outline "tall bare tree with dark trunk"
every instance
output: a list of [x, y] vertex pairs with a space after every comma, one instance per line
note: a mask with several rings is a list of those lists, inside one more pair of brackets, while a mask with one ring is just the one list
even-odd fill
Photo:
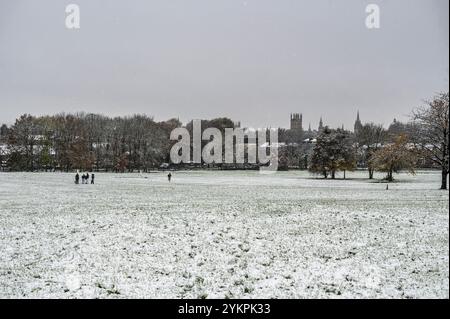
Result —
[[384, 129], [382, 125], [377, 125], [372, 123], [368, 123], [361, 127], [356, 134], [356, 139], [359, 148], [362, 154], [362, 158], [365, 165], [367, 165], [369, 175], [369, 179], [373, 179], [374, 171], [374, 167], [370, 164], [372, 163], [371, 158], [376, 151], [382, 147], [385, 142], [387, 137], [387, 133]]
[[449, 92], [436, 95], [431, 101], [426, 101], [426, 105], [418, 108], [414, 110], [412, 116], [417, 125], [419, 132], [415, 134], [414, 143], [420, 154], [431, 160], [435, 165], [441, 169], [442, 176], [441, 181], [441, 189], [446, 191], [449, 171]]

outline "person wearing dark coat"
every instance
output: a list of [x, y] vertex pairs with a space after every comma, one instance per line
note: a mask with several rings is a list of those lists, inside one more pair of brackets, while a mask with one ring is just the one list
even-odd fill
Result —
[[93, 172], [91, 175], [91, 184], [94, 184], [95, 175]]
[[75, 184], [79, 184], [79, 180], [80, 178], [79, 173], [76, 173], [75, 178]]
[[169, 172], [170, 173], [167, 175], [169, 183], [171, 180], [172, 174]]

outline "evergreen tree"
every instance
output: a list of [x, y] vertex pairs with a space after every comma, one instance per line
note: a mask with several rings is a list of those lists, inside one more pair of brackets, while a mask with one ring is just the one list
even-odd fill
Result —
[[319, 135], [317, 139], [317, 143], [314, 147], [309, 170], [314, 173], [321, 174], [326, 178], [329, 176], [334, 179], [337, 171], [342, 171], [353, 170], [356, 165], [356, 159], [355, 150], [352, 144], [352, 140], [349, 132], [341, 129], [332, 130], [327, 127], [325, 127]]

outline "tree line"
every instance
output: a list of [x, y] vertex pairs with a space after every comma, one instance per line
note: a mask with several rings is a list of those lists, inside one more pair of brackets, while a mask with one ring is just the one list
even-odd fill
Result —
[[[0, 163], [10, 170], [20, 171], [53, 170], [70, 171], [75, 169], [86, 170], [101, 170], [119, 172], [147, 171], [159, 167], [163, 163], [170, 163], [170, 150], [175, 141], [170, 141], [170, 132], [177, 127], [181, 127], [182, 123], [176, 119], [158, 122], [146, 115], [137, 115], [111, 118], [103, 115], [82, 113], [62, 114], [36, 117], [28, 114], [21, 115], [10, 128], [3, 124], [0, 129]], [[280, 129], [279, 140], [287, 144], [279, 150], [280, 169], [287, 168], [293, 163], [297, 163], [296, 167], [307, 169], [326, 178], [336, 178], [336, 173], [350, 171], [358, 167], [367, 168], [369, 180], [373, 178], [375, 171], [385, 172], [387, 180], [392, 181], [394, 173], [404, 170], [414, 173], [416, 166], [436, 167], [442, 170], [442, 189], [446, 189], [447, 179], [449, 171], [449, 96], [448, 92], [439, 94], [412, 112], [410, 123], [405, 125], [397, 121], [386, 130], [383, 126], [370, 123], [363, 125], [354, 132], [338, 129], [323, 128], [314, 138], [314, 143], [305, 143], [304, 138], [309, 132], [288, 132]], [[235, 123], [226, 117], [210, 120], [202, 120], [202, 130], [212, 126], [221, 129], [236, 127]], [[192, 121], [186, 124], [187, 130], [192, 130]]]
[[447, 180], [449, 172], [449, 92], [437, 94], [431, 101], [426, 101], [425, 105], [414, 110], [411, 115], [411, 122], [407, 125], [402, 126], [396, 122], [389, 130], [385, 130], [382, 125], [377, 125], [372, 123], [366, 124], [353, 133], [340, 129], [334, 130], [327, 127], [320, 132], [313, 148], [308, 170], [314, 173], [323, 175], [324, 178], [335, 178], [336, 172], [343, 171], [345, 176], [346, 170], [353, 170], [357, 167], [366, 167], [369, 175], [369, 179], [373, 178], [374, 171], [386, 172], [386, 180], [390, 181], [394, 179], [393, 174], [405, 170], [413, 174], [418, 166], [425, 166], [439, 168], [442, 174], [441, 189], [447, 189]]
[[56, 170], [69, 171], [75, 169], [88, 170], [125, 171], [148, 170], [157, 166], [163, 161], [167, 161], [171, 145], [169, 141], [170, 132], [181, 124], [176, 118], [163, 122], [155, 122], [152, 118], [145, 115], [135, 115], [128, 117], [116, 117], [112, 118], [97, 114], [76, 113], [37, 117], [27, 114], [20, 116], [10, 128], [3, 127], [2, 136], [8, 147], [8, 157], [4, 161], [10, 170], [23, 171], [48, 170]]

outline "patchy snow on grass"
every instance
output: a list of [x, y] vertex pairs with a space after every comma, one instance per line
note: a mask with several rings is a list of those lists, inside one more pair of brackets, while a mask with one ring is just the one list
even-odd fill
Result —
[[132, 174], [96, 174], [96, 185], [77, 185], [73, 183], [74, 174], [56, 173], [0, 173], [0, 298], [449, 298], [449, 192], [437, 190], [440, 184], [440, 172], [419, 172], [416, 176], [398, 175], [396, 183], [387, 184], [366, 179], [366, 172], [347, 173], [348, 180], [319, 180], [304, 172], [282, 172], [272, 175], [262, 175], [257, 172], [193, 171], [173, 173], [172, 183], [167, 182], [166, 173]]

